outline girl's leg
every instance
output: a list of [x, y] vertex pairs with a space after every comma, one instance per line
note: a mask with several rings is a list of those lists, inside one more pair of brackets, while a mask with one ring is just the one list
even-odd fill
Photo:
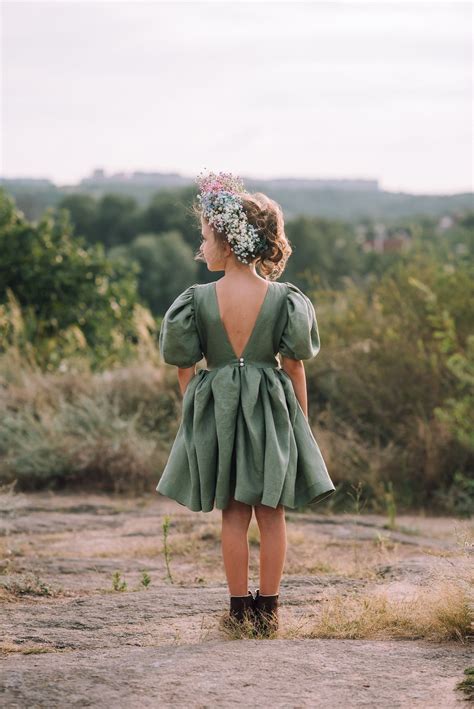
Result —
[[260, 585], [259, 590], [261, 595], [279, 595], [279, 588], [285, 562], [287, 543], [285, 513], [283, 505], [279, 505], [276, 509], [265, 505], [256, 505], [254, 509], [260, 532]]
[[227, 508], [222, 511], [222, 530], [221, 545], [224, 564], [230, 595], [235, 596], [246, 596], [248, 592], [249, 547], [247, 534], [252, 515], [252, 507], [231, 497]]

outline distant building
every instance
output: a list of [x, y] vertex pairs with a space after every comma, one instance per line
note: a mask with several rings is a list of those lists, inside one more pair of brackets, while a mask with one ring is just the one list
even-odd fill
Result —
[[356, 239], [360, 242], [363, 252], [371, 252], [380, 253], [405, 251], [410, 248], [412, 239], [410, 234], [407, 230], [401, 229], [397, 229], [389, 234], [387, 228], [383, 223], [378, 223], [372, 226], [373, 235], [367, 236], [364, 241], [361, 240], [362, 230], [367, 228], [359, 226], [356, 230]]

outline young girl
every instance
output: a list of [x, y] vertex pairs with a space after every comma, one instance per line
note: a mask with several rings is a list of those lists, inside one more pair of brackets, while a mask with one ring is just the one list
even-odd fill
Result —
[[[308, 421], [305, 369], [302, 360], [315, 357], [321, 348], [314, 307], [308, 297], [291, 282], [277, 282], [292, 251], [285, 234], [282, 210], [277, 203], [261, 193], [248, 194], [239, 178], [223, 172], [196, 178], [201, 191], [193, 208], [201, 220], [202, 242], [196, 259], [205, 261], [210, 272], [225, 271], [225, 275], [215, 282], [191, 285], [176, 298], [163, 317], [159, 340], [160, 351], [165, 362], [178, 366], [178, 378], [183, 397], [181, 423], [156, 490], [194, 511], [222, 510], [222, 554], [230, 595], [229, 624], [250, 620], [258, 631], [272, 634], [278, 627], [278, 601], [286, 551], [285, 507], [292, 509], [326, 499], [335, 489]], [[255, 599], [248, 588], [249, 547], [247, 533], [254, 509], [260, 533], [260, 580]], [[205, 356], [207, 367], [196, 371], [195, 365]]]

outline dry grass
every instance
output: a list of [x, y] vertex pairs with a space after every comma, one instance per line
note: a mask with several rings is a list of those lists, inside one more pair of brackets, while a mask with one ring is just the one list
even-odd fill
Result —
[[163, 553], [163, 545], [150, 543], [151, 544], [138, 543], [140, 544], [131, 544], [127, 546], [122, 545], [117, 548], [110, 548], [103, 551], [97, 551], [85, 552], [82, 554], [75, 554], [76, 559], [80, 556], [87, 558], [107, 559], [111, 558], [124, 559], [152, 559]]
[[410, 598], [397, 600], [388, 598], [386, 593], [375, 593], [351, 596], [339, 594], [323, 601], [315, 621], [313, 618], [309, 629], [298, 636], [309, 638], [385, 639], [421, 639], [439, 642], [453, 640], [465, 642], [473, 633], [473, 607], [468, 585], [459, 579], [457, 582], [445, 582], [435, 587], [420, 590]]
[[28, 500], [27, 496], [16, 491], [17, 481], [15, 480], [7, 484], [0, 485], [0, 512], [14, 515], [17, 510], [20, 510], [28, 504]]
[[[167, 384], [164, 369], [144, 363], [100, 373], [83, 372], [45, 373], [23, 367], [13, 369], [0, 357], [0, 448], [0, 475], [7, 482], [17, 482], [21, 489], [40, 489], [63, 484], [83, 486], [92, 489], [140, 494], [149, 489], [151, 481], [156, 483], [158, 471], [162, 470], [168, 456], [167, 440], [172, 440], [177, 427], [180, 404], [174, 388]], [[6, 495], [0, 493], [0, 508]]]
[[278, 630], [268, 630], [265, 632], [258, 630], [250, 617], [245, 617], [242, 621], [238, 621], [226, 612], [219, 617], [219, 628], [229, 640], [250, 639], [273, 639], [278, 637]]
[[10, 597], [41, 596], [55, 597], [62, 595], [62, 589], [55, 588], [49, 585], [45, 582], [36, 574], [32, 572], [28, 572], [9, 579], [2, 584], [2, 590], [6, 594], [6, 598]]
[[377, 580], [377, 567], [384, 564], [392, 564], [401, 559], [406, 552], [405, 548], [385, 535], [380, 533], [374, 539], [360, 540], [332, 540], [313, 530], [302, 530], [297, 528], [288, 533], [288, 545], [285, 572], [289, 574], [330, 573], [349, 579], [368, 579]]
[[13, 641], [7, 640], [0, 641], [0, 656], [6, 656], [12, 654], [22, 654], [26, 655], [35, 654], [40, 654], [63, 651], [53, 647], [53, 646], [45, 644], [41, 645], [36, 645], [25, 643], [19, 644]]

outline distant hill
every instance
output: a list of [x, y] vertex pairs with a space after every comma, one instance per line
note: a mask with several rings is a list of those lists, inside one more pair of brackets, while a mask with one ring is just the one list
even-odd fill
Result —
[[[452, 195], [428, 195], [381, 191], [377, 180], [353, 179], [317, 179], [285, 178], [256, 180], [242, 177], [249, 192], [262, 191], [280, 203], [288, 220], [300, 215], [315, 216], [353, 221], [365, 219], [397, 220], [401, 218], [423, 216], [440, 217], [444, 215], [472, 210], [474, 206], [474, 193], [463, 193]], [[174, 173], [147, 173], [143, 172], [121, 173], [107, 176], [103, 170], [95, 170], [91, 176], [83, 179], [76, 185], [57, 185], [46, 179], [12, 179], [0, 178], [0, 187], [4, 187], [14, 198], [18, 206], [29, 220], [37, 220], [47, 206], [56, 206], [64, 195], [74, 193], [86, 193], [99, 198], [108, 193], [125, 194], [135, 198], [140, 207], [146, 205], [154, 194], [163, 190], [190, 189], [195, 179]]]

